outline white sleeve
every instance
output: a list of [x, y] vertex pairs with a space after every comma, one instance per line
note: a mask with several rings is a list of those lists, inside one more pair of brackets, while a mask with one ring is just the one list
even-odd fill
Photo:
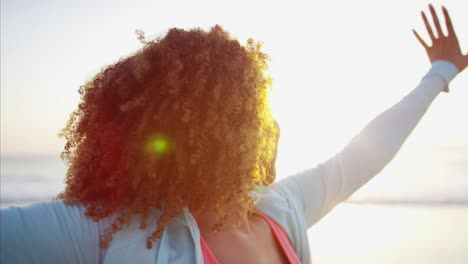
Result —
[[453, 63], [446, 61], [436, 61], [417, 87], [397, 103], [376, 117], [337, 154], [314, 168], [302, 172], [284, 179], [277, 183], [278, 187], [286, 188], [288, 192], [294, 194], [295, 201], [304, 211], [308, 227], [314, 224], [339, 203], [345, 200], [353, 193], [383, 169], [392, 159], [423, 116], [429, 106], [435, 98], [459, 72]]
[[99, 263], [102, 258], [99, 246], [99, 237], [102, 232], [103, 225], [110, 223], [107, 219], [99, 223], [93, 221], [85, 215], [85, 209], [80, 206], [69, 206], [64, 204], [62, 200], [40, 203], [25, 207], [12, 207], [0, 210], [0, 263]]

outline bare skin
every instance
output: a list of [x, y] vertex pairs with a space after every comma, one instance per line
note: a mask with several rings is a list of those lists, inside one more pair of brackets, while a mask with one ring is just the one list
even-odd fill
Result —
[[[240, 221], [232, 215], [229, 217], [221, 230], [215, 233], [211, 232], [211, 227], [215, 224], [216, 214], [212, 212], [199, 216], [195, 216], [201, 235], [216, 258], [218, 262], [223, 264], [238, 263], [280, 264], [285, 263], [289, 263], [267, 222], [261, 217], [255, 214], [247, 215], [246, 219]], [[239, 222], [241, 226], [236, 226]]]
[[468, 66], [468, 54], [463, 54], [448, 12], [445, 7], [442, 7], [447, 29], [448, 35], [446, 36], [443, 34], [440, 22], [433, 6], [429, 4], [429, 7], [436, 30], [437, 36], [434, 33], [424, 12], [421, 12], [422, 18], [431, 41], [432, 46], [429, 46], [413, 28], [413, 32], [418, 40], [425, 49], [431, 63], [437, 60], [448, 60], [455, 64], [459, 72], [461, 72]]
[[[205, 212], [203, 215], [195, 216], [202, 236], [217, 259], [219, 263], [225, 264], [238, 263], [247, 263], [270, 264], [289, 263], [280, 246], [276, 240], [266, 221], [258, 215], [245, 213], [243, 214], [233, 214], [229, 217], [221, 230], [217, 234], [210, 231], [216, 220], [216, 214], [213, 212]], [[425, 14], [421, 12], [424, 23], [431, 40], [432, 46], [428, 45], [414, 29], [413, 32], [418, 40], [425, 49], [431, 62], [438, 60], [446, 60], [455, 64], [460, 73], [468, 66], [468, 55], [462, 53], [460, 46], [449, 15], [444, 6], [442, 9], [445, 19], [448, 34], [446, 37], [442, 32], [439, 20], [432, 5], [428, 5], [430, 10], [436, 30], [437, 38], [429, 24]], [[271, 172], [275, 173], [275, 161], [273, 161]], [[233, 215], [246, 215], [239, 222], [239, 217]], [[274, 175], [267, 181], [271, 184], [274, 180]], [[236, 227], [236, 223], [241, 225]]]

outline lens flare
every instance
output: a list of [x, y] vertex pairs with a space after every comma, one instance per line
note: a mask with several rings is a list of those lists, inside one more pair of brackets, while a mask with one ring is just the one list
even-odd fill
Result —
[[145, 145], [145, 152], [149, 155], [153, 157], [158, 159], [163, 158], [167, 155], [173, 150], [174, 146], [172, 142], [169, 138], [169, 137], [164, 134], [160, 133], [154, 133], [148, 140]]
[[156, 138], [158, 139], [154, 139], [152, 143], [152, 147], [154, 152], [158, 153], [163, 154], [161, 153], [166, 153], [168, 149], [168, 142], [166, 139], [160, 138]]

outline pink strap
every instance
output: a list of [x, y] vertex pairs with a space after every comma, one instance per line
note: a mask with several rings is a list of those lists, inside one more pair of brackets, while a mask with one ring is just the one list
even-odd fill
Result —
[[[292, 246], [286, 233], [281, 226], [268, 216], [261, 213], [257, 211], [256, 213], [260, 216], [266, 220], [274, 234], [281, 247], [287, 258], [291, 264], [301, 264]], [[202, 252], [205, 264], [219, 264], [216, 258], [212, 252], [209, 248], [203, 237], [200, 237]]]
[[204, 239], [200, 236], [200, 240], [201, 244], [202, 253], [204, 261], [204, 264], [219, 264], [216, 258], [208, 246]]
[[286, 233], [281, 226], [272, 219], [266, 215], [263, 214], [258, 211], [256, 213], [265, 219], [269, 225], [273, 232], [277, 240], [280, 244], [286, 256], [290, 263], [291, 264], [301, 264], [301, 263], [294, 250]]

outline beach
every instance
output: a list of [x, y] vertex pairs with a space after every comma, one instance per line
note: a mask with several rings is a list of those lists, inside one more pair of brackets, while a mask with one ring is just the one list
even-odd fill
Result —
[[434, 204], [430, 205], [400, 204], [387, 205], [371, 204], [352, 204], [346, 203], [339, 206], [309, 230], [309, 240], [313, 259], [312, 263], [325, 264], [351, 263], [364, 264], [378, 263], [383, 264], [434, 264], [438, 263], [463, 264], [467, 263], [468, 257], [468, 206], [460, 205]]

